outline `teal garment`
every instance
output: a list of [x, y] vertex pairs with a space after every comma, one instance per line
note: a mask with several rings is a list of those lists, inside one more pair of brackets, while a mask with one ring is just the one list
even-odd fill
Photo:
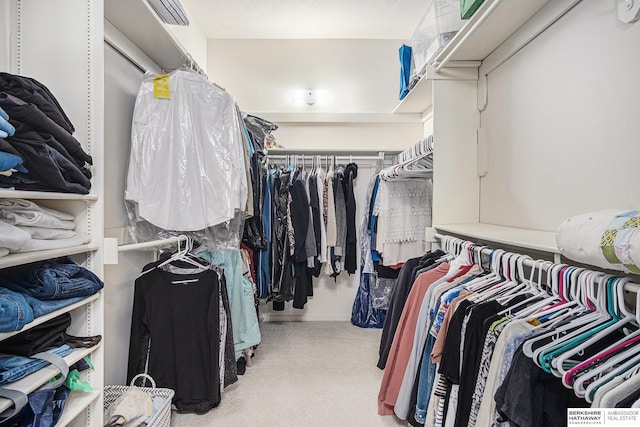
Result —
[[224, 274], [228, 293], [236, 360], [240, 358], [243, 350], [259, 344], [261, 340], [257, 314], [254, 302], [253, 284], [242, 275], [242, 258], [239, 250], [235, 249], [208, 250], [197, 255], [224, 269]]

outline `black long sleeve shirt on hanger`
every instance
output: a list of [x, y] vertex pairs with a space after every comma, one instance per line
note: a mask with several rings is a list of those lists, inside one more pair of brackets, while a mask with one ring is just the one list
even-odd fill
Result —
[[312, 285], [310, 276], [307, 267], [306, 240], [310, 218], [309, 211], [309, 201], [305, 187], [305, 183], [301, 180], [295, 179], [294, 183], [290, 190], [291, 196], [291, 219], [294, 230], [295, 242], [295, 248], [293, 257], [295, 274], [294, 281], [294, 286], [293, 307], [302, 309], [306, 303], [309, 293], [309, 289]]
[[354, 180], [357, 176], [358, 166], [354, 163], [350, 163], [345, 168], [343, 180], [344, 186], [344, 192], [346, 208], [346, 223], [347, 227], [345, 254], [344, 269], [350, 274], [354, 274], [357, 269], [357, 236], [355, 220], [356, 212], [356, 202], [354, 194]]
[[[177, 274], [155, 268], [140, 276], [135, 282], [127, 382], [137, 374], [145, 372], [147, 352], [146, 345], [150, 337], [150, 350], [148, 358], [148, 374], [154, 378], [158, 387], [165, 387], [175, 390], [173, 402], [179, 412], [204, 413], [220, 404], [219, 343], [219, 279], [217, 271], [209, 270], [194, 274]], [[145, 266], [144, 272], [153, 265]], [[182, 281], [195, 280], [186, 284]]]
[[314, 267], [312, 270], [312, 275], [317, 278], [320, 274], [321, 270], [321, 265], [319, 258], [322, 248], [321, 229], [322, 213], [320, 207], [320, 202], [317, 190], [317, 178], [314, 174], [309, 177], [309, 185], [310, 203], [313, 225], [315, 236], [316, 250], [317, 256], [314, 257]]

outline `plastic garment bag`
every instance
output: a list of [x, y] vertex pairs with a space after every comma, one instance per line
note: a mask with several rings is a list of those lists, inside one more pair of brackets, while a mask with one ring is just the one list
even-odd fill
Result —
[[[371, 290], [375, 283], [377, 278], [371, 257], [371, 250], [369, 230], [369, 215], [370, 209], [366, 209], [361, 221], [360, 228], [360, 257], [362, 264], [360, 270], [360, 284], [353, 304], [351, 321], [354, 325], [365, 328], [382, 328], [386, 315], [386, 309], [374, 308], [373, 299]], [[374, 176], [369, 183], [366, 200], [370, 206], [374, 186], [376, 182], [376, 177]]]
[[245, 152], [247, 143], [235, 102], [229, 94], [200, 75], [190, 71], [176, 70], [166, 76], [146, 75], [141, 84], [135, 103], [132, 127], [132, 143], [125, 194], [125, 198], [135, 209], [135, 215], [129, 215], [136, 222], [144, 220], [164, 230], [197, 231], [233, 220], [236, 212], [246, 209], [248, 189]]
[[351, 321], [354, 325], [365, 328], [383, 328], [386, 315], [386, 310], [373, 308], [373, 299], [370, 291], [372, 282], [376, 279], [375, 274], [363, 272], [361, 267], [359, 288], [353, 305]]
[[372, 298], [372, 304], [373, 308], [378, 309], [387, 310], [390, 302], [390, 298], [391, 292], [396, 283], [396, 279], [383, 278], [376, 276], [371, 285], [370, 290]]

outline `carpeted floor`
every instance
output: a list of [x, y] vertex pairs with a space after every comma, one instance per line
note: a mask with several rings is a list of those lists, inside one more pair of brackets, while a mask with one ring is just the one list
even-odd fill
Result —
[[190, 427], [209, 426], [242, 427], [257, 426], [280, 427], [296, 426], [313, 427], [337, 426], [364, 427], [408, 425], [392, 416], [377, 416], [377, 399], [382, 373], [376, 366], [381, 330], [357, 328], [348, 322], [269, 322], [261, 324], [262, 341], [245, 375], [240, 377], [238, 382], [225, 390], [220, 406], [203, 415], [172, 413], [172, 427]]

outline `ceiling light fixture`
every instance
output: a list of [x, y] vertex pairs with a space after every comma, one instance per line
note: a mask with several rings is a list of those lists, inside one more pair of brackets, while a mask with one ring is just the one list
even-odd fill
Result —
[[310, 106], [316, 103], [317, 97], [315, 91], [311, 89], [308, 89], [305, 94], [305, 102]]

